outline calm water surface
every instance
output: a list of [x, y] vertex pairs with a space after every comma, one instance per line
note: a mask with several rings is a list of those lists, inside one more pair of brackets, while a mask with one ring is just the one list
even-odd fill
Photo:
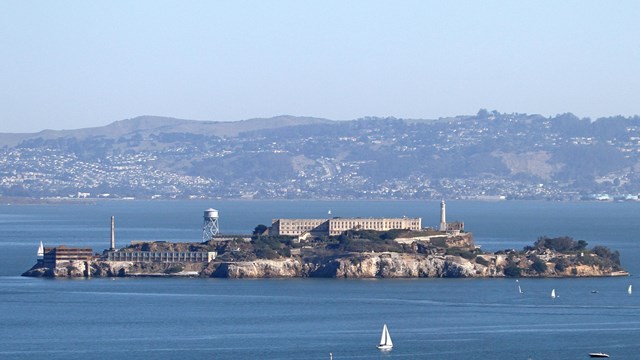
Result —
[[[447, 202], [448, 220], [462, 220], [485, 250], [524, 247], [541, 235], [568, 235], [620, 250], [624, 267], [633, 273], [630, 278], [518, 280], [526, 294], [518, 294], [514, 279], [445, 279], [361, 280], [311, 279], [262, 280], [194, 279], [94, 279], [59, 280], [22, 278], [17, 276], [32, 265], [39, 240], [49, 245], [91, 246], [98, 252], [109, 245], [110, 215], [116, 215], [116, 239], [120, 246], [134, 240], [198, 241], [201, 235], [202, 211], [210, 206], [219, 209], [221, 231], [228, 233], [248, 233], [259, 223], [269, 224], [275, 217], [325, 217], [330, 209], [333, 216], [421, 216], [425, 225], [438, 223], [438, 202], [237, 201], [201, 202], [129, 202], [123, 201], [81, 205], [0, 205], [0, 358], [7, 359], [230, 359], [328, 359], [331, 351], [334, 359], [586, 359], [589, 351], [605, 351], [616, 359], [637, 359], [640, 352], [640, 295], [627, 295], [626, 287], [638, 281], [640, 250], [637, 243], [640, 232], [640, 203]], [[375, 348], [384, 322], [388, 324], [395, 347], [390, 353], [381, 353]], [[560, 296], [553, 301], [548, 294], [554, 287]]]

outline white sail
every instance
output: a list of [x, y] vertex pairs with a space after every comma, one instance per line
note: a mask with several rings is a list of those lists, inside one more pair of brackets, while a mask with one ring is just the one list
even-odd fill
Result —
[[629, 285], [628, 290], [627, 289], [628, 294], [632, 294], [632, 285]]
[[42, 241], [40, 241], [40, 244], [37, 251], [37, 257], [41, 257], [40, 258], [44, 256], [44, 249]]
[[551, 296], [551, 298], [555, 299], [556, 298], [556, 294], [555, 289], [552, 289]]
[[519, 284], [518, 287], [518, 291], [521, 295], [523, 292], [521, 288]]
[[393, 346], [393, 344], [386, 324], [384, 324], [383, 329], [381, 336], [380, 343], [378, 346], [379, 349], [384, 350], [390, 350]]
[[387, 346], [392, 347], [393, 345], [393, 343], [385, 324], [386, 335], [386, 339], [385, 342]]

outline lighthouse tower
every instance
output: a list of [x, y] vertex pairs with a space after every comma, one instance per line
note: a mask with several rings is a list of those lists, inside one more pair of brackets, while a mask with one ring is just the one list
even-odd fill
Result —
[[204, 211], [203, 238], [204, 242], [211, 240], [212, 237], [219, 234], [218, 215], [218, 210], [211, 208]]
[[444, 199], [441, 201], [440, 208], [440, 221], [439, 230], [442, 231], [447, 231], [446, 212], [446, 205]]

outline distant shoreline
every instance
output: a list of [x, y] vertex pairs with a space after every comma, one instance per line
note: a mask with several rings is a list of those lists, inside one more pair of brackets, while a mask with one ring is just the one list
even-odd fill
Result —
[[[270, 201], [293, 202], [315, 201], [320, 202], [428, 202], [437, 202], [441, 200], [437, 199], [328, 199], [324, 198], [316, 199], [253, 199], [231, 198], [200, 198], [196, 199], [178, 198], [173, 199], [169, 198], [154, 199], [146, 198], [76, 198], [54, 197], [41, 198], [21, 197], [4, 197], [0, 196], [0, 205], [53, 205], [66, 204], [93, 205], [99, 202], [121, 201], [152, 202], [170, 202], [183, 201], [190, 202], [202, 201], [249, 202], [266, 202]], [[606, 201], [600, 200], [555, 200], [533, 199], [529, 200], [519, 199], [497, 199], [475, 198], [468, 198], [464, 199], [453, 199], [447, 200], [453, 202], [462, 201], [492, 203], [497, 202], [523, 202], [584, 203], [635, 203], [640, 201], [634, 200], [618, 201], [610, 200]]]

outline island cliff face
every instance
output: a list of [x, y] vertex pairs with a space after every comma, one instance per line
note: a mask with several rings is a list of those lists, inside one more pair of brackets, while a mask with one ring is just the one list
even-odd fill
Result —
[[[629, 275], [620, 267], [619, 254], [599, 245], [589, 250], [585, 241], [576, 241], [569, 237], [550, 238], [542, 237], [519, 252], [514, 249], [485, 254], [476, 246], [470, 233], [453, 234], [435, 231], [380, 232], [356, 231], [337, 237], [301, 243], [290, 237], [283, 238], [255, 235], [250, 241], [239, 239], [198, 243], [169, 243], [165, 242], [137, 243], [117, 251], [107, 251], [101, 256], [94, 256], [81, 260], [55, 261], [55, 266], [51, 266], [52, 261], [40, 261], [23, 276], [68, 277], [178, 276], [233, 278], [282, 278], [305, 277], [355, 278], [409, 278], [430, 277], [466, 278], [489, 277], [576, 277]], [[186, 254], [190, 252], [218, 255], [195, 261], [159, 260], [146, 255], [153, 254]], [[135, 261], [113, 261], [117, 259], [140, 259]]]
[[[317, 262], [309, 262], [298, 256], [279, 259], [256, 259], [248, 261], [212, 262], [205, 264], [184, 263], [177, 264], [146, 264], [122, 261], [72, 261], [61, 264], [52, 269], [36, 266], [22, 275], [29, 276], [62, 277], [113, 277], [136, 276], [183, 276], [229, 278], [286, 278], [309, 277], [348, 278], [473, 278], [518, 276], [523, 277], [581, 277], [629, 275], [617, 267], [604, 266], [596, 263], [570, 266], [564, 268], [552, 265], [563, 255], [557, 254], [549, 258], [544, 271], [536, 270], [525, 255], [519, 256], [512, 254], [496, 254], [482, 255], [480, 260], [451, 255], [431, 255], [385, 252], [381, 253], [354, 253]], [[517, 276], [507, 271], [515, 262], [519, 263]]]
[[[221, 263], [211, 275], [212, 277], [237, 278], [325, 277], [334, 278], [467, 278], [506, 277], [504, 270], [508, 263], [506, 259], [496, 258], [498, 264], [494, 266], [487, 266], [456, 256], [438, 257], [391, 253], [363, 254], [335, 259], [322, 264], [304, 263], [296, 259], [274, 260], [258, 260], [243, 262]], [[520, 277], [584, 277], [629, 275], [625, 271], [594, 265], [582, 265], [562, 271], [548, 268], [545, 272], [540, 273], [533, 271], [520, 273]]]

